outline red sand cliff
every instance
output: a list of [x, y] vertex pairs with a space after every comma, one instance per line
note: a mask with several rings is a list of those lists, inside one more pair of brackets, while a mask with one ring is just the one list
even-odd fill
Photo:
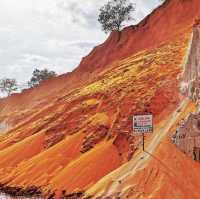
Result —
[[198, 0], [167, 0], [165, 3], [155, 10], [148, 16], [136, 26], [131, 26], [126, 28], [121, 32], [113, 32], [105, 42], [101, 45], [95, 48], [89, 55], [84, 58], [77, 69], [78, 70], [86, 71], [88, 70], [93, 71], [100, 67], [104, 67], [108, 64], [112, 62], [126, 57], [140, 50], [157, 46], [161, 42], [171, 39], [182, 31], [189, 26], [191, 27], [198, 16], [200, 16], [200, 6]]
[[26, 107], [26, 104], [33, 105], [33, 95], [35, 100], [43, 98], [47, 96], [49, 97], [53, 94], [56, 95], [57, 91], [63, 88], [69, 90], [83, 84], [84, 82], [91, 81], [95, 78], [96, 69], [100, 71], [114, 61], [116, 61], [129, 56], [137, 52], [145, 49], [154, 47], [163, 42], [171, 39], [177, 35], [190, 29], [194, 23], [196, 19], [198, 19], [200, 15], [200, 6], [198, 0], [167, 0], [165, 3], [155, 10], [141, 22], [137, 25], [128, 27], [120, 32], [113, 32], [104, 43], [94, 48], [92, 52], [82, 60], [79, 66], [73, 72], [48, 81], [39, 88], [27, 91], [22, 95], [18, 96], [14, 96], [10, 99], [6, 99], [6, 105], [4, 104], [3, 100], [0, 105], [4, 111], [14, 106]]
[[[195, 110], [195, 106], [180, 95], [178, 76], [182, 73], [184, 61], [187, 57], [192, 30], [192, 26], [200, 14], [200, 4], [198, 0], [172, 0], [166, 2], [136, 26], [127, 27], [121, 33], [113, 32], [103, 44], [95, 48], [88, 56], [83, 59], [78, 68], [71, 73], [54, 78], [43, 83], [38, 87], [25, 91], [21, 94], [16, 94], [0, 101], [0, 121], [7, 121], [11, 127], [7, 133], [0, 136], [0, 182], [12, 187], [26, 187], [35, 186], [40, 187], [45, 193], [49, 191], [66, 189], [69, 194], [78, 190], [87, 191], [88, 195], [104, 194], [110, 196], [120, 190], [122, 197], [127, 193], [123, 190], [128, 190], [129, 198], [159, 198], [173, 187], [178, 189], [170, 194], [166, 194], [166, 198], [173, 198], [182, 199], [187, 194], [186, 183], [182, 189], [179, 185], [184, 178], [192, 179], [188, 184], [190, 192], [193, 191], [193, 199], [198, 198], [195, 192], [200, 183], [199, 178], [195, 178], [195, 173], [200, 166], [186, 157], [171, 144], [169, 138], [171, 131], [176, 125], [179, 120]], [[145, 111], [153, 112], [155, 119], [155, 134], [146, 138], [149, 149], [157, 159], [163, 158], [162, 163], [168, 165], [172, 173], [176, 172], [176, 164], [178, 164], [178, 176], [174, 181], [174, 176], [166, 175], [166, 171], [156, 160], [145, 155], [138, 149], [140, 139], [131, 135], [132, 114]], [[126, 172], [131, 175], [125, 178], [119, 189], [115, 185]], [[144, 155], [144, 161], [139, 168], [135, 163], [139, 162], [140, 155]], [[130, 186], [140, 190], [138, 195], [129, 191]], [[183, 103], [181, 112], [177, 113], [176, 109]], [[140, 179], [147, 178], [145, 186]], [[160, 148], [154, 149], [154, 144]], [[174, 158], [170, 157], [173, 152]]]

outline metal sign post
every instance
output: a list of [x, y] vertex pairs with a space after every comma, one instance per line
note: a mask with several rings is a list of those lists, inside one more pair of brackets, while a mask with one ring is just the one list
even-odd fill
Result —
[[142, 134], [143, 136], [143, 151], [145, 151], [145, 150], [144, 141], [145, 143], [144, 137], [144, 133]]
[[144, 115], [137, 115], [133, 116], [133, 131], [138, 134], [142, 134], [142, 139], [143, 151], [145, 151], [145, 138], [144, 134], [151, 133], [153, 132], [153, 118], [152, 114], [146, 114]]

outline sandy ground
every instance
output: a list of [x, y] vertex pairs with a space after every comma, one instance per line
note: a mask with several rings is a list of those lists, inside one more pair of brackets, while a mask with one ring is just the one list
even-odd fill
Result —
[[[177, 110], [183, 109], [188, 106], [189, 100], [185, 99], [169, 118], [165, 123], [166, 125], [162, 128], [157, 129], [159, 130], [155, 130], [154, 135], [150, 142], [145, 145], [145, 151], [144, 153], [141, 149], [139, 152], [129, 163], [124, 165], [122, 169], [122, 167], [113, 172], [98, 182], [95, 186], [88, 190], [89, 195], [92, 193], [98, 193], [97, 196], [100, 195], [109, 195], [116, 191], [118, 186], [120, 186], [118, 182], [120, 181], [123, 182], [123, 180], [127, 178], [129, 175], [133, 175], [135, 173], [139, 170], [145, 167], [148, 163], [152, 156], [151, 156], [155, 151], [159, 144], [162, 140], [168, 133], [170, 129], [181, 115], [183, 113]], [[98, 192], [98, 185], [103, 185], [104, 183], [108, 185], [108, 186], [103, 192], [99, 190]], [[108, 183], [110, 177], [112, 183]], [[97, 190], [94, 190], [96, 186]]]

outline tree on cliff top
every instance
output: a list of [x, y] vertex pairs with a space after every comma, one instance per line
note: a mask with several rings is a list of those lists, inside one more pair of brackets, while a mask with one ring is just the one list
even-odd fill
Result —
[[1, 79], [0, 82], [0, 91], [7, 94], [9, 96], [15, 91], [19, 88], [17, 88], [17, 83], [15, 79], [3, 78], [5, 79]]
[[38, 85], [43, 81], [56, 76], [56, 73], [54, 71], [50, 71], [47, 69], [40, 70], [36, 68], [33, 72], [32, 75], [32, 76], [29, 82], [28, 81], [28, 86], [30, 87], [34, 87]]
[[106, 33], [110, 32], [115, 30], [120, 31], [123, 26], [123, 23], [132, 19], [131, 15], [131, 11], [134, 11], [135, 9], [134, 5], [127, 0], [109, 0], [108, 3], [101, 7], [99, 15], [98, 20], [102, 27], [102, 30]]

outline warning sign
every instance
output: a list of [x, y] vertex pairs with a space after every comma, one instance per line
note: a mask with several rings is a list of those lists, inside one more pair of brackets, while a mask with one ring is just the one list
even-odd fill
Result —
[[133, 131], [136, 133], [152, 133], [153, 131], [153, 116], [150, 114], [146, 115], [137, 115], [133, 116]]

